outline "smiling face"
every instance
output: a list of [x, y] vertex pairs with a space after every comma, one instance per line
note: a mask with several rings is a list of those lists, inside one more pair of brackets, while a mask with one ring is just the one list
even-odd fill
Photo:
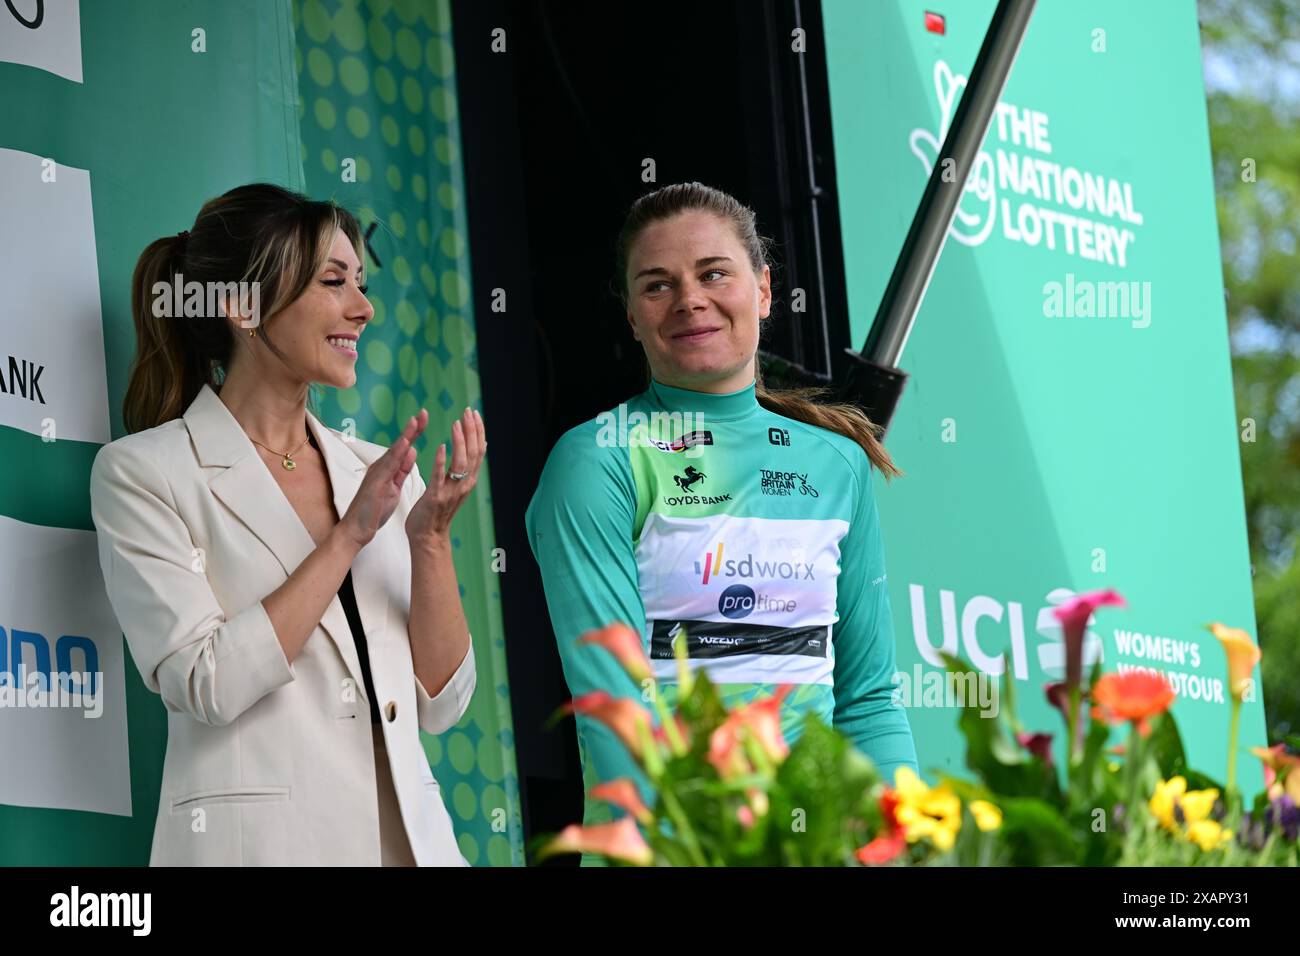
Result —
[[691, 210], [648, 225], [634, 241], [627, 257], [628, 319], [635, 338], [642, 344], [655, 379], [670, 386], [719, 393], [744, 389], [754, 378], [754, 362], [759, 340], [759, 320], [768, 316], [771, 304], [770, 271], [766, 264], [757, 275], [731, 222], [709, 212]]
[[326, 261], [302, 294], [275, 318], [269, 338], [284, 358], [278, 357], [251, 337], [235, 320], [235, 333], [250, 350], [244, 358], [252, 358], [258, 375], [283, 376], [286, 369], [295, 379], [304, 383], [319, 383], [342, 389], [351, 388], [357, 381], [355, 368], [359, 338], [375, 311], [364, 294], [364, 275], [361, 264], [349, 239], [340, 231], [336, 236]]

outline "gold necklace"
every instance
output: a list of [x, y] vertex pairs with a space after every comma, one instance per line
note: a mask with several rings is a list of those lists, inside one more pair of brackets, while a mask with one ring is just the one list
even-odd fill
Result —
[[293, 459], [292, 454], [296, 454], [311, 438], [309, 433], [307, 439], [293, 450], [293, 453], [282, 453], [270, 448], [250, 437], [250, 440], [262, 447], [282, 457], [282, 466], [287, 470], [293, 471], [296, 467], [296, 463]]

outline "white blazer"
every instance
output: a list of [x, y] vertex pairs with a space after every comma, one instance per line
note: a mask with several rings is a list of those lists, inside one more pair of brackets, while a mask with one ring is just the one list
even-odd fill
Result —
[[[262, 602], [310, 554], [316, 544], [239, 424], [206, 384], [182, 417], [102, 446], [90, 472], [92, 512], [107, 593], [146, 687], [161, 696], [168, 713], [168, 739], [150, 863], [154, 865], [379, 865], [381, 858], [376, 774], [369, 704], [353, 636], [337, 595], [295, 660], [288, 664]], [[417, 865], [466, 865], [416, 728], [438, 735], [455, 726], [467, 709], [476, 681], [473, 647], [445, 687], [431, 699], [414, 675], [409, 639], [411, 561], [404, 521], [426, 485], [415, 467], [391, 518], [354, 560], [352, 572], [395, 789]], [[307, 420], [326, 462], [338, 515], [346, 513], [366, 470], [386, 449], [327, 428], [308, 411]]]

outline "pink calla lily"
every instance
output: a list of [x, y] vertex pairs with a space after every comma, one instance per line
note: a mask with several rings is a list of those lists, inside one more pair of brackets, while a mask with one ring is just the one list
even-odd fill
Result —
[[1016, 742], [1031, 754], [1043, 760], [1048, 767], [1053, 767], [1053, 758], [1051, 748], [1053, 737], [1050, 733], [1038, 732], [1032, 733], [1020, 732], [1016, 734]]
[[1123, 596], [1113, 589], [1104, 589], [1077, 595], [1067, 600], [1053, 609], [1053, 615], [1061, 622], [1066, 657], [1066, 687], [1075, 688], [1082, 682], [1082, 654], [1087, 625], [1095, 609], [1101, 606], [1127, 606]]

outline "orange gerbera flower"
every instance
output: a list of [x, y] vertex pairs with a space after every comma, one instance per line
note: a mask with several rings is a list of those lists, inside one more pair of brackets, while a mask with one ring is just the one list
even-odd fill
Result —
[[1149, 719], [1168, 710], [1176, 695], [1175, 690], [1162, 675], [1137, 670], [1119, 674], [1106, 674], [1099, 679], [1091, 693], [1095, 702], [1094, 715], [1110, 723], [1133, 722], [1142, 736], [1146, 737], [1150, 733]]

